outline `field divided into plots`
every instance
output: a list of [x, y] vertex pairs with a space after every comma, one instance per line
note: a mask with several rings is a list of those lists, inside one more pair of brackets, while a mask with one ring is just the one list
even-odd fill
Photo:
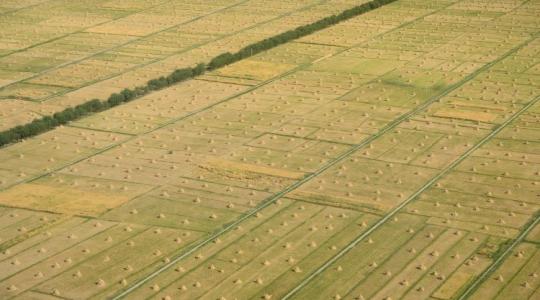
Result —
[[208, 61], [213, 57], [224, 52], [237, 50], [249, 44], [342, 11], [368, 1], [330, 0], [276, 1], [256, 0], [188, 1], [155, 0], [149, 1], [131, 0], [121, 1], [97, 0], [78, 2], [60, 0], [44, 1], [25, 0], [0, 5], [0, 18], [3, 28], [0, 38], [0, 100], [4, 109], [0, 113], [0, 131], [29, 122], [33, 119], [97, 98], [102, 99], [125, 88], [131, 88], [144, 84], [151, 79], [168, 74], [177, 69]]
[[[535, 226], [540, 206], [540, 41], [538, 37], [540, 3], [536, 1], [399, 0], [376, 10], [206, 74], [77, 121], [0, 150], [0, 297], [7, 299], [373, 299], [535, 299], [539, 292], [539, 225]], [[169, 58], [157, 51], [172, 69], [242, 45], [297, 25], [344, 9], [353, 2], [321, 1], [258, 7], [250, 1], [239, 3], [212, 2], [218, 12], [194, 21], [174, 19], [189, 15], [180, 8], [174, 14], [173, 1], [103, 1], [101, 12], [145, 11], [97, 25], [81, 25], [61, 35], [125, 33], [126, 38], [157, 47], [159, 42], [147, 40], [146, 35], [183, 22], [176, 32], [215, 35], [211, 43]], [[133, 69], [119, 69], [122, 75], [87, 86], [100, 92], [110, 79], [131, 87], [142, 74], [166, 74], [164, 64], [152, 62]], [[48, 45], [47, 40], [61, 33], [34, 29], [43, 42], [36, 46], [28, 44], [30, 28], [4, 52], [5, 58]], [[7, 89], [31, 84], [32, 80], [52, 80], [55, 66], [35, 72], [36, 78], [7, 83]], [[28, 1], [27, 7], [1, 6], [0, 16], [36, 9], [40, 1]], [[86, 88], [78, 88], [60, 96], [52, 93], [49, 100], [62, 107], [77, 97], [72, 95]], [[261, 11], [277, 16], [275, 9], [287, 17], [255, 26], [265, 20]], [[149, 52], [142, 45], [128, 54], [106, 55], [118, 59]], [[131, 26], [129, 18], [143, 18], [153, 26]], [[158, 29], [150, 11], [167, 24]], [[195, 12], [208, 4], [183, 4]], [[97, 12], [79, 17], [97, 22]]]

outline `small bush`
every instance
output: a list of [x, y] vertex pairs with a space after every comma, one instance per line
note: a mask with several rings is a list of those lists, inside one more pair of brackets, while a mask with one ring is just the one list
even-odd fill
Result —
[[122, 94], [114, 93], [107, 99], [107, 101], [110, 107], [113, 107], [118, 105], [124, 102], [125, 98]]

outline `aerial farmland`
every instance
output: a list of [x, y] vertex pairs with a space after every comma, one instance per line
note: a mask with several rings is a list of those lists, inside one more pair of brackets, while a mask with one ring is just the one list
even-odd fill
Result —
[[0, 8], [0, 299], [70, 300], [81, 299], [236, 299], [475, 300], [540, 299], [540, 0], [88, 0], [2, 0]]

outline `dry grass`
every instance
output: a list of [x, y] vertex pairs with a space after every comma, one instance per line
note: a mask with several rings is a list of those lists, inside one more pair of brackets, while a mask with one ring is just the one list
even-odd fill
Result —
[[48, 211], [73, 215], [96, 216], [108, 209], [116, 207], [129, 200], [130, 198], [126, 196], [111, 195], [110, 193], [98, 192], [92, 192], [74, 188], [64, 187], [55, 187], [39, 184], [27, 183], [18, 185], [13, 188], [6, 191], [0, 192], [0, 203], [9, 206], [38, 210]]

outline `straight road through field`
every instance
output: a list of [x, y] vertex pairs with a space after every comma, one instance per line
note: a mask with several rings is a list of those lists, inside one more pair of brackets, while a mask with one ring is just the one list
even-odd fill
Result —
[[[0, 87], [0, 89], [4, 89], [15, 84], [20, 83], [24, 81], [33, 79], [52, 71], [90, 59], [104, 53], [122, 48], [131, 44], [139, 42], [144, 39], [149, 38], [161, 33], [186, 25], [215, 14], [243, 5], [252, 0], [245, 0], [236, 2], [231, 5], [217, 9], [183, 22], [176, 24], [137, 38], [90, 54], [81, 58], [51, 67], [35, 74], [7, 84]], [[317, 2], [300, 8], [261, 22], [238, 31], [219, 36], [218, 38], [203, 42], [187, 48], [184, 48], [166, 55], [129, 68], [118, 74], [114, 74], [94, 81], [89, 82], [84, 85], [75, 88], [71, 88], [61, 92], [56, 93], [40, 100], [45, 101], [54, 97], [60, 96], [78, 89], [109, 79], [116, 77], [120, 74], [140, 68], [166, 59], [172, 56], [180, 54], [237, 34], [254, 28], [298, 12], [306, 10], [325, 2], [328, 0], [322, 0]], [[88, 27], [76, 32], [71, 33], [33, 46], [0, 56], [1, 57], [26, 50], [44, 44], [78, 33], [83, 32], [91, 27]], [[109, 21], [93, 25], [92, 27], [106, 24], [109, 22], [118, 20], [117, 18]], [[140, 13], [158, 6], [164, 5], [164, 3], [136, 12]]]
[[[197, 274], [197, 270], [202, 270], [205, 277], [206, 265], [212, 254], [212, 253], [226, 253], [227, 252], [225, 243], [214, 246], [212, 242], [227, 241], [238, 236], [238, 232], [234, 232], [234, 229], [247, 226], [261, 226], [267, 224], [267, 220], [264, 220], [265, 212], [274, 209], [273, 205], [282, 201], [295, 205], [305, 204], [304, 200], [317, 202], [315, 197], [311, 198], [309, 192], [313, 179], [323, 182], [320, 185], [321, 190], [325, 190], [318, 195], [328, 195], [329, 201], [332, 201], [334, 195], [341, 197], [343, 191], [339, 190], [337, 191], [339, 194], [333, 194], [333, 188], [339, 184], [337, 176], [336, 181], [331, 183], [326, 179], [336, 173], [334, 171], [339, 172], [338, 177], [342, 175], [349, 180], [351, 180], [350, 186], [353, 186], [353, 180], [355, 184], [360, 172], [366, 167], [368, 169], [372, 161], [385, 163], [391, 160], [388, 156], [373, 157], [373, 151], [367, 153], [367, 148], [376, 148], [377, 153], [379, 143], [382, 143], [402, 133], [401, 130], [405, 129], [406, 132], [416, 124], [418, 124], [417, 127], [414, 127], [417, 132], [418, 127], [421, 129], [429, 129], [424, 136], [427, 141], [432, 130], [436, 136], [434, 140], [444, 140], [445, 134], [448, 139], [455, 138], [449, 143], [457, 147], [446, 153], [447, 147], [435, 147], [426, 141], [428, 151], [433, 151], [434, 156], [444, 152], [448, 155], [448, 160], [443, 161], [444, 165], [437, 165], [438, 167], [430, 168], [428, 175], [418, 173], [422, 178], [409, 182], [413, 183], [413, 187], [408, 185], [406, 189], [399, 189], [400, 194], [398, 196], [396, 191], [396, 200], [390, 201], [394, 198], [388, 197], [390, 200], [386, 203], [387, 197], [382, 197], [385, 202], [374, 214], [373, 211], [369, 211], [369, 222], [362, 222], [363, 229], [360, 231], [351, 225], [344, 226], [347, 236], [339, 240], [338, 245], [330, 247], [333, 251], [325, 252], [324, 257], [311, 257], [312, 259], [299, 258], [302, 263], [309, 262], [309, 264], [302, 265], [302, 269], [296, 277], [290, 277], [289, 268], [268, 269], [264, 272], [271, 273], [274, 270], [279, 269], [275, 276], [287, 280], [287, 282], [277, 280], [276, 277], [264, 278], [264, 281], [273, 283], [260, 292], [271, 292], [274, 297], [284, 297], [284, 299], [299, 297], [309, 291], [321, 296], [324, 294], [318, 289], [320, 286], [319, 283], [328, 275], [331, 267], [342, 263], [341, 259], [351, 258], [351, 254], [355, 252], [350, 250], [368, 237], [375, 240], [378, 238], [369, 234], [381, 234], [381, 230], [385, 230], [387, 223], [398, 214], [400, 214], [410, 207], [408, 205], [411, 204], [416, 205], [419, 195], [425, 195], [438, 180], [447, 179], [451, 172], [466, 165], [466, 158], [476, 157], [477, 150], [487, 143], [500, 138], [501, 131], [510, 127], [509, 125], [520, 124], [516, 122], [518, 117], [528, 115], [528, 112], [535, 110], [538, 106], [533, 106], [539, 104], [540, 96], [534, 94], [535, 90], [519, 101], [514, 101], [521, 91], [530, 92], [522, 86], [530, 85], [513, 84], [511, 89], [507, 92], [504, 88], [506, 86], [507, 88], [511, 83], [500, 88], [504, 91], [501, 96], [498, 91], [497, 96], [490, 94], [495, 92], [488, 89], [495, 83], [490, 74], [501, 72], [501, 62], [508, 61], [513, 58], [519, 58], [529, 49], [527, 46], [534, 45], [534, 41], [539, 35], [531, 30], [516, 30], [519, 33], [526, 33], [517, 37], [512, 44], [510, 41], [493, 48], [486, 47], [485, 45], [479, 46], [479, 59], [465, 59], [464, 63], [460, 59], [454, 59], [462, 53], [460, 51], [452, 52], [441, 61], [447, 61], [449, 64], [438, 71], [452, 69], [451, 74], [444, 74], [445, 75], [451, 75], [449, 80], [444, 79], [444, 84], [438, 84], [432, 89], [427, 87], [419, 97], [410, 98], [404, 106], [400, 106], [401, 100], [405, 101], [409, 93], [396, 95], [397, 103], [392, 103], [387, 106], [382, 101], [384, 97], [380, 97], [375, 101], [375, 95], [372, 98], [359, 96], [355, 98], [356, 92], [374, 91], [381, 85], [387, 84], [386, 80], [393, 75], [419, 71], [422, 76], [425, 70], [422, 66], [429, 67], [424, 64], [437, 63], [432, 61], [434, 56], [433, 50], [443, 53], [445, 47], [453, 47], [456, 43], [462, 43], [471, 39], [467, 34], [472, 31], [469, 26], [463, 32], [458, 29], [452, 35], [441, 35], [442, 41], [433, 45], [425, 42], [417, 47], [424, 51], [417, 51], [414, 55], [410, 55], [415, 58], [417, 54], [419, 58], [410, 59], [406, 54], [404, 59], [400, 56], [397, 62], [394, 59], [393, 64], [399, 67], [389, 66], [390, 71], [379, 69], [377, 73], [369, 75], [363, 75], [358, 86], [358, 79], [350, 75], [350, 85], [341, 85], [342, 83], [334, 85], [326, 83], [320, 84], [322, 94], [326, 92], [329, 96], [321, 97], [320, 101], [315, 105], [306, 108], [306, 111], [292, 111], [291, 113], [278, 106], [278, 97], [301, 96], [301, 94], [297, 92], [298, 86], [302, 92], [317, 85], [310, 76], [312, 69], [319, 70], [321, 67], [324, 69], [326, 64], [332, 64], [335, 58], [339, 61], [340, 57], [334, 57], [336, 55], [343, 54], [346, 57], [351, 54], [353, 57], [361, 59], [375, 54], [378, 56], [386, 57], [384, 52], [379, 52], [380, 42], [386, 39], [394, 41], [394, 44], [390, 43], [387, 48], [394, 47], [402, 51], [403, 47], [403, 35], [424, 27], [426, 23], [439, 25], [441, 22], [430, 23], [442, 16], [443, 18], [448, 15], [449, 11], [444, 11], [423, 21], [422, 19], [457, 3], [459, 0], [445, 1], [444, 4], [424, 6], [424, 10], [414, 11], [414, 20], [403, 22], [401, 18], [399, 20], [392, 14], [394, 7], [383, 13], [383, 16], [388, 17], [384, 14], [389, 13], [393, 21], [391, 26], [371, 32], [366, 36], [362, 35], [364, 42], [349, 47], [338, 46], [329, 48], [324, 47], [318, 51], [318, 59], [312, 57], [312, 53], [305, 54], [311, 59], [305, 60], [304, 53], [295, 56], [295, 64], [278, 74], [274, 74], [274, 77], [265, 81], [257, 81], [259, 83], [253, 86], [245, 86], [241, 88], [223, 89], [223, 93], [217, 92], [214, 97], [208, 96], [208, 101], [195, 102], [195, 105], [187, 105], [180, 109], [172, 109], [170, 115], [153, 123], [149, 122], [157, 127], [146, 126], [141, 131], [137, 128], [136, 132], [122, 137], [123, 140], [112, 144], [104, 149], [86, 154], [75, 155], [52, 164], [51, 160], [43, 163], [44, 166], [51, 166], [54, 171], [39, 165], [39, 169], [36, 167], [41, 161], [28, 159], [29, 164], [32, 164], [32, 178], [24, 178], [24, 176], [19, 176], [22, 181], [17, 184], [30, 182], [48, 175], [54, 175], [54, 173], [65, 174], [66, 172], [74, 172], [78, 177], [90, 174], [91, 177], [94, 175], [92, 172], [85, 172], [88, 168], [86, 166], [99, 166], [112, 157], [115, 151], [126, 151], [118, 148], [121, 146], [131, 147], [132, 144], [125, 145], [125, 143], [137, 142], [135, 139], [140, 139], [142, 145], [143, 140], [154, 138], [159, 140], [160, 137], [167, 140], [169, 139], [169, 130], [172, 133], [179, 129], [183, 134], [197, 132], [202, 136], [213, 128], [225, 127], [211, 117], [222, 118], [225, 111], [226, 120], [220, 122], [229, 121], [229, 116], [233, 116], [230, 121], [232, 122], [238, 112], [239, 124], [234, 128], [234, 133], [238, 132], [238, 136], [236, 134], [230, 134], [225, 138], [225, 135], [220, 132], [215, 140], [218, 140], [218, 144], [223, 141], [222, 145], [230, 145], [230, 149], [239, 146], [243, 150], [251, 150], [252, 145], [256, 145], [258, 141], [264, 142], [259, 139], [267, 134], [273, 134], [274, 131], [289, 132], [288, 129], [299, 124], [308, 124], [317, 129], [314, 132], [318, 134], [318, 130], [325, 129], [331, 130], [343, 125], [334, 126], [335, 123], [331, 123], [339, 116], [339, 122], [346, 123], [347, 117], [355, 118], [372, 109], [374, 111], [354, 125], [344, 124], [348, 128], [340, 132], [346, 132], [360, 131], [362, 140], [349, 141], [350, 143], [341, 144], [331, 149], [337, 149], [330, 154], [318, 155], [323, 158], [319, 160], [312, 160], [313, 163], [300, 163], [300, 166], [294, 165], [291, 167], [288, 160], [282, 167], [297, 168], [304, 172], [290, 180], [279, 182], [279, 188], [267, 182], [258, 182], [254, 185], [247, 186], [255, 190], [265, 190], [265, 195], [246, 200], [258, 200], [235, 210], [234, 215], [224, 221], [218, 212], [219, 219], [213, 213], [210, 218], [218, 220], [210, 225], [204, 227], [204, 235], [199, 235], [183, 247], [174, 243], [167, 251], [167, 259], [157, 261], [138, 269], [123, 282], [128, 285], [108, 285], [105, 289], [96, 289], [93, 297], [97, 298], [113, 297], [113, 299], [128, 298], [128, 297], [140, 299], [157, 297], [158, 293], [165, 297], [171, 290], [174, 294], [177, 288], [175, 285], [186, 281], [186, 273]], [[462, 98], [463, 91], [466, 97], [470, 96], [472, 105], [477, 101], [475, 92], [483, 87], [481, 100], [486, 100], [484, 96], [484, 89], [488, 97], [493, 96], [497, 100], [501, 99], [503, 103], [499, 106], [495, 106], [494, 118], [493, 122], [478, 122], [477, 127], [474, 122], [459, 120], [456, 123], [454, 119], [450, 122], [441, 121], [440, 124], [436, 118], [439, 111], [453, 105], [454, 98]], [[529, 218], [532, 219], [520, 234], [516, 229], [511, 236], [517, 237], [508, 248], [501, 249], [501, 253], [485, 263], [484, 267], [478, 268], [479, 277], [475, 277], [465, 288], [469, 288], [461, 295], [462, 299], [467, 297], [467, 294], [472, 294], [491, 272], [500, 264], [540, 219], [529, 215], [519, 224], [524, 224]], [[175, 179], [182, 178], [184, 175], [186, 178], [199, 178], [201, 181], [212, 183], [215, 181], [223, 184], [221, 176], [216, 181], [213, 178], [208, 179], [207, 173], [192, 172], [196, 174], [192, 174], [189, 169], [192, 166], [196, 168], [202, 166], [196, 161], [186, 160], [186, 168], [183, 167], [177, 172], [172, 171], [164, 177], [169, 178], [160, 181], [156, 180], [151, 183], [156, 192], [170, 183], [176, 184]], [[58, 287], [62, 290], [62, 295], [69, 298], [73, 296], [79, 297], [75, 290], [63, 289], [62, 287], [66, 278], [70, 277], [69, 269], [63, 270], [63, 275], [50, 275], [39, 282], [28, 284], [28, 290], [36, 290], [37, 293], [45, 293]], [[357, 190], [345, 190], [349, 201], [355, 208], [365, 202], [371, 205], [367, 198], [361, 198], [370, 191], [371, 186], [357, 186], [360, 189], [361, 195], [357, 197]], [[257, 122], [248, 120], [246, 123], [245, 119], [250, 119], [251, 113], [265, 114], [268, 111], [274, 112], [274, 104], [278, 113], [272, 115], [281, 118], [279, 123], [270, 122], [259, 127], [252, 124], [262, 124], [268, 120], [262, 117]], [[352, 162], [366, 149], [366, 155], [372, 155], [367, 159], [368, 162], [357, 164], [353, 168], [348, 168], [351, 173], [345, 171], [346, 167], [344, 164], [342, 170], [338, 171], [337, 167], [340, 167], [342, 163], [349, 163], [349, 159]], [[205, 291], [226, 289], [232, 281], [224, 280], [216, 284], [215, 281], [209, 284], [203, 284]], [[219, 153], [223, 158], [228, 152], [228, 146], [226, 151], [215, 151], [215, 146], [202, 146], [204, 149], [200, 151], [202, 160], [210, 156], [208, 153]], [[84, 128], [83, 130], [92, 130], [92, 121], [96, 119], [88, 119], [87, 123], [68, 124], [67, 127], [74, 127], [67, 130], [69, 134], [74, 128]], [[155, 98], [150, 97], [137, 99], [137, 106], [146, 106], [149, 102], [162, 99], [159, 94], [155, 94]], [[387, 175], [374, 178], [370, 181], [377, 186], [381, 181], [384, 184], [391, 182], [392, 176], [384, 177], [393, 172], [384, 172]], [[127, 221], [107, 212], [98, 216], [106, 221]], [[343, 109], [342, 113], [340, 105], [351, 107], [351, 102], [344, 103], [345, 101], [355, 101], [361, 102], [358, 107], [355, 106], [352, 108], [356, 113], [352, 114], [350, 109]], [[171, 268], [180, 261], [187, 272], [181, 275]], [[180, 135], [174, 137], [182, 141], [173, 145], [175, 149], [182, 149], [184, 144], [190, 145], [190, 141], [183, 141]], [[258, 265], [242, 266], [241, 271], [229, 276], [232, 279], [246, 269], [258, 270]], [[244, 185], [239, 179], [224, 181], [233, 188]], [[27, 141], [31, 145], [21, 145], [22, 148], [38, 144], [39, 142], [47, 139], [47, 136]], [[201, 84], [202, 80], [191, 80], [186, 84], [191, 88], [191, 84], [195, 85], [194, 89], [205, 87]], [[454, 71], [451, 66], [472, 64], [466, 71]], [[395, 31], [419, 20], [421, 21], [408, 27], [403, 32], [400, 31], [388, 36], [380, 37], [380, 36]], [[423, 86], [422, 84], [417, 85], [414, 76], [407, 78], [408, 75], [402, 76], [411, 83], [411, 87]], [[314, 136], [316, 137], [314, 143], [318, 140], [325, 142], [332, 139], [332, 136], [329, 139], [328, 135], [323, 134], [321, 139], [319, 134]], [[242, 293], [235, 289], [229, 290], [229, 294], [224, 294], [228, 299], [234, 293], [234, 296], [240, 296]], [[98, 131], [114, 133], [114, 126], [107, 125]], [[415, 155], [410, 165], [413, 167], [419, 167], [418, 157], [422, 158], [421, 155]], [[275, 139], [281, 142], [276, 144], [283, 145], [285, 142], [286, 146], [294, 146], [290, 139], [288, 143], [281, 137]], [[186, 146], [182, 154], [200, 154]], [[247, 103], [242, 111], [242, 104], [249, 102], [251, 99], [255, 104], [255, 108], [248, 108]], [[314, 205], [315, 208], [336, 209], [330, 203], [328, 206]], [[324, 40], [329, 34], [324, 32], [321, 38], [316, 36], [313, 40], [317, 41]], [[469, 126], [477, 128], [470, 128], [472, 130], [483, 130], [480, 135], [477, 132], [469, 135]], [[316, 248], [316, 244], [313, 244], [316, 251], [322, 251], [327, 248], [322, 244]], [[152, 158], [152, 165], [154, 162], [154, 151], [141, 159]], [[99, 176], [106, 174], [105, 178], [115, 179], [114, 175], [111, 176], [107, 172], [99, 173]], [[283, 137], [294, 138], [300, 134], [296, 132], [289, 135], [284, 134]], [[174, 217], [167, 220], [179, 225], [179, 218]], [[147, 222], [141, 218], [142, 214], [135, 216], [136, 222]], [[17, 154], [16, 151], [21, 148], [16, 147], [5, 149], [7, 152], [12, 151]], [[18, 287], [18, 294], [27, 291], [27, 287]], [[265, 252], [274, 253], [268, 250], [273, 248], [266, 248], [256, 254], [261, 255]], [[205, 193], [213, 189], [207, 185], [202, 185]], [[99, 113], [93, 118], [106, 117], [107, 113]], [[81, 262], [81, 265], [92, 265], [91, 261], [85, 260]], [[297, 71], [299, 76], [307, 74], [306, 78], [296, 80]], [[249, 155], [246, 157], [241, 157], [241, 154], [234, 159], [242, 158], [244, 161], [249, 161]], [[91, 287], [94, 283], [92, 279], [84, 281]], [[275, 82], [276, 86], [271, 85], [258, 91], [257, 89]], [[79, 288], [82, 286], [79, 281], [71, 285]], [[462, 125], [466, 131], [465, 137], [463, 137], [463, 131], [458, 129]], [[293, 48], [299, 45], [293, 42], [284, 47], [291, 46]], [[163, 237], [157, 237], [160, 243], [167, 241]], [[103, 282], [116, 282], [117, 279], [112, 280], [105, 278]], [[141, 150], [154, 147], [146, 145], [139, 148]], [[85, 162], [91, 157], [98, 156], [96, 160]], [[300, 217], [297, 221], [305, 221], [310, 218]], [[318, 66], [312, 66], [321, 61], [329, 59]], [[266, 147], [252, 146], [258, 151]], [[486, 32], [477, 29], [481, 27], [472, 27], [482, 34]], [[326, 117], [317, 118], [316, 116], [322, 115], [329, 116], [328, 121]], [[210, 119], [211, 124], [209, 128], [204, 128]], [[126, 112], [133, 108], [129, 106], [124, 107]], [[159, 223], [159, 226], [166, 226], [171, 223]], [[280, 286], [277, 292], [270, 287]], [[350, 53], [343, 53], [357, 47], [361, 48], [353, 50]], [[344, 133], [340, 138], [343, 141], [347, 137]], [[203, 295], [214, 295], [213, 299], [217, 294], [212, 292]], [[427, 165], [425, 167], [433, 165], [430, 162], [422, 162]], [[275, 144], [266, 142], [267, 148]], [[329, 236], [334, 236], [335, 232], [327, 232]], [[31, 275], [29, 271], [22, 274], [22, 276]], [[336, 78], [346, 78], [338, 73]], [[456, 134], [462, 137], [454, 137], [454, 130], [457, 130]], [[236, 247], [236, 241], [231, 242], [232, 247]], [[434, 76], [433, 84], [437, 82], [437, 76]], [[198, 215], [205, 215], [200, 211], [194, 213]], [[298, 195], [300, 200], [291, 199], [291, 196], [294, 198]], [[274, 55], [274, 51], [266, 54], [268, 56]], [[416, 147], [410, 150], [415, 153], [418, 148]], [[255, 291], [255, 289], [262, 289], [253, 287], [253, 291], [244, 294], [245, 295]], [[248, 126], [254, 129], [253, 131], [247, 131]], [[327, 69], [325, 75], [330, 73], [329, 77], [333, 76]], [[119, 111], [110, 111], [109, 113], [117, 114]], [[456, 35], [465, 34], [454, 40]], [[468, 137], [467, 144], [461, 144]], [[167, 143], [160, 146], [167, 149]], [[273, 158], [268, 150], [269, 160]], [[169, 163], [169, 157], [162, 157]], [[331, 186], [332, 190], [325, 189], [326, 186]], [[214, 95], [213, 92], [207, 92], [207, 95]], [[244, 118], [245, 110], [249, 116]], [[81, 166], [73, 166], [74, 164], [81, 163]], [[183, 126], [191, 122], [192, 126]], [[467, 96], [467, 91], [474, 91]], [[398, 141], [395, 145], [403, 146]], [[278, 165], [271, 160], [271, 165]], [[157, 286], [157, 288], [150, 287], [150, 284]], [[184, 100], [174, 99], [180, 103]], [[364, 255], [365, 252], [361, 250], [360, 255]], [[494, 33], [490, 30], [486, 30], [487, 33]], [[514, 37], [513, 32], [507, 35]], [[119, 110], [122, 116], [122, 105]], [[303, 192], [307, 195], [306, 198], [303, 198]], [[135, 255], [140, 255], [141, 252], [135, 252]], [[159, 104], [155, 110], [159, 112]], [[395, 113], [397, 105], [399, 113]], [[69, 170], [61, 170], [72, 166]], [[369, 109], [367, 105], [374, 104]], [[411, 161], [408, 155], [406, 161]], [[259, 94], [254, 96], [247, 93]], [[354, 138], [358, 138], [357, 134], [353, 135]], [[237, 94], [231, 95], [233, 90]], [[162, 132], [155, 132], [162, 128]], [[388, 163], [388, 167], [392, 167], [392, 164]], [[382, 174], [381, 169], [376, 172]], [[156, 106], [147, 106], [154, 109]], [[312, 134], [305, 139], [309, 140]], [[392, 139], [392, 142], [397, 141], [398, 139]], [[18, 269], [14, 269], [14, 272], [19, 272]], [[312, 97], [308, 96], [307, 102]], [[244, 282], [249, 282], [243, 277]], [[336, 32], [343, 28], [337, 28]], [[496, 35], [502, 37], [505, 34]], [[534, 35], [525, 41], [527, 37]], [[217, 78], [219, 78], [219, 72], [217, 72]], [[176, 89], [166, 92], [174, 92]], [[390, 97], [386, 98], [386, 101], [389, 101]], [[408, 121], [412, 121], [413, 124], [409, 124]], [[60, 134], [64, 132], [58, 129]], [[260, 163], [258, 160], [256, 163], [258, 166]], [[177, 168], [177, 164], [171, 167]], [[158, 173], [156, 177], [163, 175]], [[320, 220], [314, 224], [320, 224]], [[392, 56], [396, 53], [390, 52]], [[387, 59], [392, 61], [393, 57]], [[350, 175], [353, 174], [358, 176], [355, 177]], [[251, 218], [257, 216], [259, 219]], [[284, 49], [277, 49], [277, 52]], [[211, 85], [205, 82], [206, 86]], [[471, 47], [475, 47], [474, 42]], [[487, 56], [490, 61], [486, 61]], [[451, 59], [454, 58], [453, 65]], [[222, 70], [223, 74], [228, 74]], [[22, 154], [18, 158], [23, 158]], [[294, 196], [289, 193], [294, 192]], [[279, 244], [275, 248], [281, 247]], [[199, 295], [203, 290], [199, 290]], [[368, 68], [365, 70], [368, 74]], [[241, 129], [244, 129], [243, 135]], [[135, 195], [136, 198], [141, 195]], [[141, 198], [136, 200], [145, 200]], [[351, 270], [357, 272], [357, 269]], [[453, 6], [450, 10], [455, 9]], [[192, 261], [191, 258], [197, 259]], [[345, 289], [353, 292], [348, 288]], [[286, 93], [282, 93], [285, 89]], [[7, 181], [11, 185], [11, 181]], [[165, 128], [170, 125], [170, 128]], [[106, 152], [112, 150], [111, 152], [107, 153]], [[116, 262], [115, 265], [120, 265]], [[205, 150], [212, 150], [207, 152]], [[159, 205], [157, 207], [163, 208]], [[257, 60], [257, 56], [254, 57]]]
[[[106, 21], [97, 23], [92, 25], [88, 27], [84, 27], [80, 29], [63, 35], [57, 36], [47, 40], [19, 49], [0, 55], [0, 58], [8, 56], [12, 54], [23, 52], [30, 49], [34, 48], [38, 46], [57, 41], [74, 34], [82, 33], [92, 27], [102, 25], [128, 17], [134, 14], [141, 13], [155, 8], [165, 4], [174, 1], [172, 0], [169, 1], [150, 6], [139, 10], [133, 11], [129, 14], [120, 16]], [[4, 14], [11, 13], [29, 8], [38, 6], [50, 1], [38, 3], [37, 4], [28, 6], [12, 11], [6, 13]], [[29, 78], [25, 78], [15, 82], [19, 82], [23, 80]], [[8, 86], [12, 84], [7, 85], [1, 87], [3, 88]]]
[[[461, 80], [445, 89], [442, 93], [431, 98], [388, 124], [382, 128], [376, 133], [368, 137], [360, 143], [354, 145], [348, 150], [319, 168], [314, 172], [308, 175], [301, 180], [296, 182], [277, 193], [266, 199], [255, 208], [228, 225], [173, 259], [167, 264], [137, 282], [112, 299], [120, 299], [126, 296], [131, 292], [171, 267], [175, 264], [221, 236], [235, 228], [243, 222], [289, 193], [318, 176], [333, 166], [339, 163], [385, 134], [392, 130], [415, 115], [427, 109], [431, 104], [435, 103], [452, 92], [461, 87], [497, 63], [520, 50], [534, 40], [536, 35], [518, 45], [496, 59], [478, 69]], [[376, 223], [371, 231], [374, 230], [392, 216], [386, 215], [382, 219], [382, 223]], [[415, 194], [415, 196], [429, 187], [427, 186]], [[428, 184], [433, 183], [436, 179], [428, 182]], [[398, 208], [402, 208], [405, 204], [398, 206]], [[426, 17], [422, 15], [419, 19]], [[502, 129], [505, 126], [496, 128]], [[466, 155], [471, 154], [468, 151]], [[390, 214], [394, 215], [391, 210]], [[459, 159], [458, 163], [463, 159]], [[492, 137], [491, 134], [488, 139]], [[435, 13], [433, 12], [427, 15]]]
[[[0, 191], [9, 189], [15, 185], [33, 181], [51, 174], [55, 172], [110, 150], [120, 145], [120, 144], [128, 142], [142, 135], [151, 133], [177, 122], [207, 111], [214, 107], [227, 102], [233, 99], [256, 90], [271, 83], [311, 66], [314, 62], [302, 64], [286, 72], [248, 88], [245, 90], [206, 106], [187, 113], [176, 118], [174, 118], [150, 130], [133, 136], [121, 142], [112, 144], [112, 145], [90, 155], [70, 162], [55, 168], [50, 168], [50, 170], [36, 176], [30, 177], [22, 181], [9, 185], [0, 188]], [[422, 15], [415, 19], [404, 23], [396, 27], [372, 37], [375, 38], [393, 32], [418, 20], [434, 14], [450, 5], [439, 8], [439, 9]], [[330, 55], [323, 57], [326, 59], [344, 52], [356, 47], [360, 46], [365, 42], [362, 42], [345, 48]], [[70, 126], [69, 124], [65, 126]]]
[[540, 216], [538, 216], [529, 224], [524, 228], [518, 237], [514, 239], [510, 245], [488, 266], [468, 287], [461, 295], [457, 300], [464, 300], [469, 298], [472, 294], [479, 286], [480, 284], [484, 282], [491, 273], [504, 261], [517, 245], [519, 245], [528, 234], [536, 225], [540, 223]]
[[[490, 140], [540, 100], [540, 96], [535, 98], [515, 113], [503, 123], [496, 127], [490, 134], [486, 136], [433, 177], [415, 192], [388, 213], [382, 218], [374, 224], [367, 230], [360, 235], [334, 256], [314, 271], [282, 298], [285, 299], [289, 299], [292, 297], [305, 286], [311, 282], [317, 275], [328, 269], [331, 265], [370, 235], [372, 233], [401, 211], [406, 206], [426, 190], [428, 189], [452, 170], [475, 151]], [[523, 238], [523, 232], [516, 240], [514, 243], [517, 244], [516, 242]], [[526, 228], [525, 231], [530, 231], [534, 225]]]
[[[135, 283], [114, 297], [113, 299], [121, 299], [125, 297], [133, 291], [153, 278], [170, 268], [175, 264], [226, 233], [230, 231], [265, 208], [274, 203], [288, 193], [294, 190], [322, 173], [326, 170], [347, 158], [358, 150], [364, 147], [385, 133], [393, 129], [401, 123], [420, 111], [422, 111], [431, 104], [435, 102], [445, 95], [462, 85], [458, 83], [446, 90], [441, 94], [430, 99], [425, 103], [408, 112], [384, 127], [378, 132], [358, 144], [354, 145], [348, 150], [326, 164], [314, 172], [270, 197], [266, 199], [256, 207], [238, 219], [208, 237], [199, 243], [194, 245], [186, 251], [174, 258], [168, 263]], [[374, 38], [396, 31], [426, 17], [433, 15], [453, 4], [452, 3], [433, 11], [429, 12], [389, 30], [374, 36]], [[364, 44], [363, 42], [345, 48], [333, 54], [323, 57], [326, 59]], [[281, 78], [287, 75], [307, 66], [307, 65], [295, 69], [279, 77]]]

